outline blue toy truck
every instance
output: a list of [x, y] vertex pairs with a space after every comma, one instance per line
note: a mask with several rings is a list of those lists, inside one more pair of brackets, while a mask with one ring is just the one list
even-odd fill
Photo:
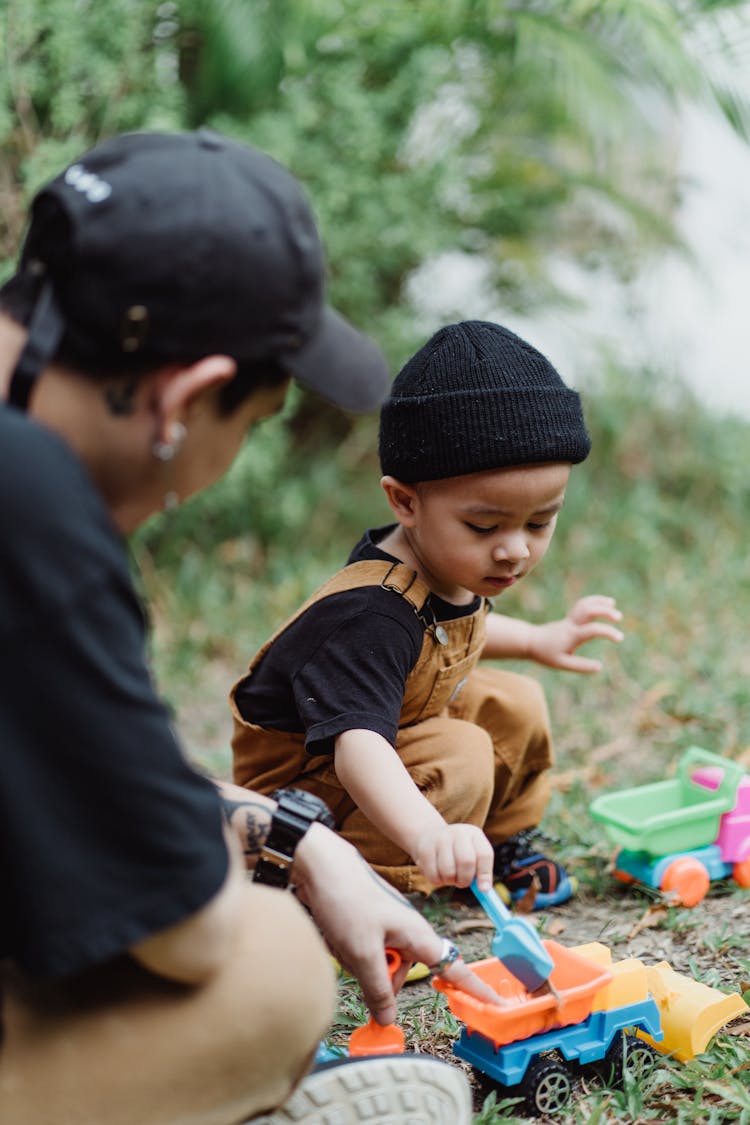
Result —
[[527, 993], [496, 957], [472, 963], [472, 969], [508, 1001], [504, 1008], [481, 1002], [437, 977], [432, 986], [445, 993], [451, 1009], [464, 1026], [453, 1052], [501, 1087], [504, 1096], [519, 1096], [523, 1113], [549, 1115], [559, 1111], [567, 1104], [580, 1067], [591, 1066], [608, 1082], [617, 1082], [626, 1070], [641, 1077], [652, 1068], [661, 1052], [683, 1061], [703, 1052], [712, 1036], [727, 1022], [748, 1009], [738, 993], [728, 995], [672, 970], [666, 961], [650, 968], [634, 957], [613, 964], [609, 948], [597, 942], [570, 949], [551, 941], [544, 941], [555, 965], [550, 978], [560, 996]]

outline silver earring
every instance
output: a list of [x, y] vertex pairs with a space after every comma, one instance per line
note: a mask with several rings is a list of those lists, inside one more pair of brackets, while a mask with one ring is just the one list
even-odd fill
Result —
[[169, 440], [165, 441], [158, 440], [153, 443], [152, 450], [153, 456], [157, 459], [165, 463], [174, 459], [183, 444], [187, 434], [186, 428], [181, 422], [177, 421], [171, 424], [169, 428]]

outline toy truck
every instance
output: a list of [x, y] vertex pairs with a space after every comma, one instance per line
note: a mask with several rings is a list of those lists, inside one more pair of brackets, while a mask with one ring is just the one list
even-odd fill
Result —
[[453, 1052], [499, 1085], [505, 1096], [519, 1096], [523, 1113], [551, 1115], [567, 1105], [579, 1067], [593, 1067], [606, 1081], [616, 1081], [626, 1069], [639, 1076], [652, 1067], [660, 1051], [685, 1061], [704, 1050], [712, 1036], [727, 1022], [748, 1009], [739, 994], [728, 995], [673, 971], [666, 961], [649, 969], [637, 958], [613, 963], [610, 950], [599, 942], [570, 949], [551, 941], [543, 942], [555, 964], [550, 978], [560, 996], [530, 994], [495, 956], [472, 964], [471, 968], [508, 1002], [505, 1007], [483, 1003], [440, 978], [433, 978], [433, 986], [445, 994], [451, 1010], [464, 1026]]
[[662, 890], [672, 904], [692, 907], [704, 898], [711, 881], [731, 876], [741, 887], [750, 887], [750, 777], [740, 764], [693, 746], [681, 758], [675, 778], [602, 795], [590, 804], [591, 817], [603, 824], [608, 837], [618, 848], [614, 861], [614, 876], [625, 882], [638, 882]]

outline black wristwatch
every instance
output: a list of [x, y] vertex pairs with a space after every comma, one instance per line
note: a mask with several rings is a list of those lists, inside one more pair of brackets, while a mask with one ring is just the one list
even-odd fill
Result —
[[299, 788], [287, 788], [274, 791], [270, 796], [277, 801], [277, 807], [272, 815], [270, 829], [253, 874], [253, 881], [279, 888], [285, 888], [289, 885], [290, 873], [296, 847], [312, 824], [318, 821], [332, 830], [335, 826], [334, 818], [325, 802], [313, 794]]

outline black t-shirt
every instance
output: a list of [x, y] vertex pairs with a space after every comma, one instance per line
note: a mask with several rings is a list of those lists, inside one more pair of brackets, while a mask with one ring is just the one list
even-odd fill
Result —
[[0, 750], [3, 759], [0, 777], [0, 956], [10, 957], [29, 975], [63, 978], [118, 955], [134, 943], [198, 910], [219, 889], [228, 868], [215, 787], [189, 767], [178, 745], [167, 712], [155, 694], [145, 660], [145, 623], [130, 578], [126, 550], [88, 474], [64, 442], [14, 410], [0, 405]]
[[[425, 626], [404, 597], [378, 585], [333, 594], [315, 603], [278, 637], [252, 674], [243, 681], [236, 691], [236, 704], [244, 719], [269, 729], [305, 733], [305, 746], [310, 755], [333, 754], [335, 736], [349, 729], [368, 729], [395, 743], [406, 681], [421, 652]], [[374, 560], [399, 561], [376, 545], [392, 530], [393, 525], [364, 533], [346, 562]], [[436, 621], [452, 620], [476, 612], [480, 600], [458, 607], [431, 593], [428, 602]]]

